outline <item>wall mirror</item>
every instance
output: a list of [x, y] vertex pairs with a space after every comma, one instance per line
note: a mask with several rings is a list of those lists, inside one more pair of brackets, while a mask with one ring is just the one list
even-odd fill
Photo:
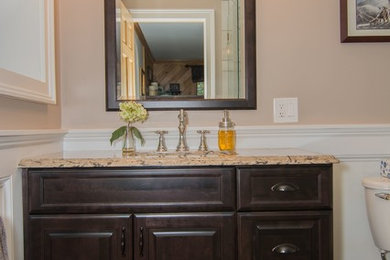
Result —
[[256, 109], [256, 103], [255, 4], [255, 0], [202, 0], [196, 1], [184, 0], [180, 1], [168, 0], [105, 0], [105, 37], [106, 59], [106, 110], [117, 110], [120, 102], [127, 100], [137, 100], [150, 110], [185, 109]]

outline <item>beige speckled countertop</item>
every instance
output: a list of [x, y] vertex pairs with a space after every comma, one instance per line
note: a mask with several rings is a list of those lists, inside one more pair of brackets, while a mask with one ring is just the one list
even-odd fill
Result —
[[325, 164], [338, 163], [337, 159], [330, 155], [323, 155], [302, 150], [294, 149], [249, 149], [245, 150], [239, 150], [235, 155], [213, 151], [205, 153], [195, 152], [180, 153], [174, 152], [161, 153], [153, 152], [140, 152], [132, 156], [122, 156], [121, 151], [98, 151], [70, 152], [46, 155], [38, 157], [22, 159], [19, 164], [19, 168], [60, 168], [83, 167], [121, 167], [144, 166], [223, 166], [246, 165], [288, 165], [311, 164]]

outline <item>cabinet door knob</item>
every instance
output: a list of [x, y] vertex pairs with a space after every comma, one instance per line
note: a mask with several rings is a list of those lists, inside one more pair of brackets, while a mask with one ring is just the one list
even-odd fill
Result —
[[122, 227], [121, 240], [121, 250], [122, 256], [126, 256], [126, 228], [124, 227]]
[[277, 183], [271, 187], [271, 190], [275, 192], [291, 192], [298, 191], [300, 187], [292, 183]]
[[298, 250], [299, 252], [299, 248], [293, 244], [286, 243], [275, 246], [271, 251], [280, 254], [292, 254], [297, 252]]
[[143, 257], [144, 253], [143, 254], [144, 246], [144, 233], [143, 235], [144, 228], [142, 227], [140, 227], [139, 242], [139, 248], [140, 256]]

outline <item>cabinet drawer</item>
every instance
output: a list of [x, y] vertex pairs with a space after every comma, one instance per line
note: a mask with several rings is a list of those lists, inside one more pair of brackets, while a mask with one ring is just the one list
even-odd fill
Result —
[[257, 210], [318, 209], [327, 209], [331, 208], [332, 198], [332, 169], [331, 165], [308, 165], [306, 166], [270, 166], [246, 168], [239, 168], [237, 172], [238, 188], [238, 210], [244, 211]]
[[309, 211], [303, 212], [273, 212], [251, 213], [240, 213], [238, 217], [239, 260], [263, 259], [270, 260], [288, 259], [295, 260], [327, 260], [332, 259], [331, 211], [319, 211], [315, 212]]
[[97, 213], [102, 212], [106, 213], [127, 212], [167, 212], [235, 210], [234, 184], [235, 176], [235, 168], [197, 168], [131, 169], [59, 169], [29, 170], [24, 177], [29, 185], [28, 193], [29, 213]]

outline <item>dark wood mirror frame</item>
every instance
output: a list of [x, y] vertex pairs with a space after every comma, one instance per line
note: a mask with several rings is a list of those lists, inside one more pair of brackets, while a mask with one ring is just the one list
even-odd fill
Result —
[[[139, 103], [142, 103], [147, 110], [176, 110], [180, 109], [195, 110], [209, 110], [232, 109], [256, 109], [256, 10], [255, 5], [256, 0], [244, 0], [245, 28], [245, 99], [221, 99], [199, 100], [172, 100], [144, 101], [140, 100]], [[116, 27], [115, 0], [105, 0], [105, 54], [106, 76], [106, 111], [119, 111], [119, 102], [116, 98], [116, 40]]]

